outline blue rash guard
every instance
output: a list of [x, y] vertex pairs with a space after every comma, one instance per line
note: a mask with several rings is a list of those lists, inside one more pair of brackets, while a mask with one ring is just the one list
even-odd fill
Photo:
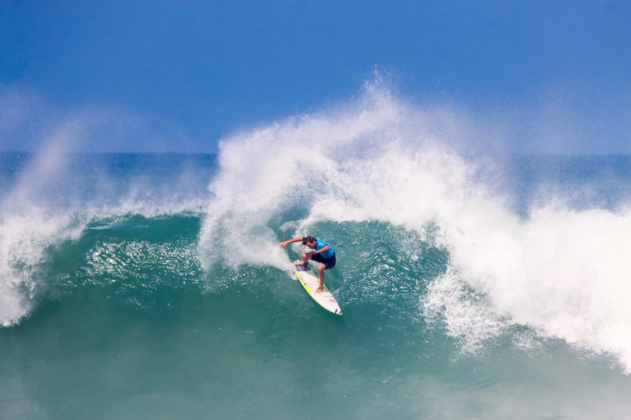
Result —
[[316, 243], [315, 250], [318, 251], [328, 245], [330, 249], [324, 252], [320, 253], [324, 258], [328, 259], [333, 257], [335, 253], [335, 251], [333, 247], [328, 243], [319, 238], [316, 238]]

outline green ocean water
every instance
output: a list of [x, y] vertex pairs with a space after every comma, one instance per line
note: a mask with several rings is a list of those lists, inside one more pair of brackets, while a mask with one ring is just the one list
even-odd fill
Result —
[[[630, 159], [623, 157], [524, 157], [510, 161], [506, 175], [520, 199], [511, 200], [506, 188], [494, 195], [477, 188], [486, 183], [472, 171], [463, 185], [452, 174], [471, 169], [469, 161], [430, 151], [362, 157], [351, 165], [313, 158], [317, 164], [300, 174], [274, 179], [275, 159], [289, 159], [268, 143], [270, 166], [244, 166], [249, 157], [238, 138], [217, 157], [201, 155], [74, 155], [58, 170], [32, 181], [38, 162], [33, 155], [3, 154], [0, 223], [0, 419], [548, 419], [625, 419], [631, 410], [627, 331], [631, 325], [625, 303], [630, 293], [625, 279], [629, 269], [618, 255], [630, 249], [625, 234], [629, 218], [625, 208]], [[326, 282], [345, 313], [334, 317], [315, 304], [292, 275], [290, 261], [278, 245], [284, 236], [308, 233], [327, 239], [336, 249], [338, 265], [326, 274]], [[564, 206], [536, 206], [537, 199], [561, 190], [583, 192], [567, 197]]]
[[[244, 419], [397, 418], [559, 418], [588, 418], [604, 412], [615, 418], [624, 414], [631, 381], [606, 361], [588, 360], [555, 340], [533, 350], [515, 348], [509, 335], [493, 339], [477, 354], [463, 354], [457, 340], [448, 336], [441, 325], [429, 326], [422, 317], [419, 303], [427, 284], [446, 270], [447, 252], [422, 241], [416, 241], [418, 258], [410, 262], [396, 240], [406, 232], [380, 223], [322, 223], [316, 227], [339, 248], [339, 266], [327, 275], [327, 283], [343, 306], [345, 316], [335, 317], [319, 308], [288, 273], [274, 268], [245, 265], [237, 270], [219, 264], [207, 273], [197, 259], [196, 241], [202, 221], [198, 214], [180, 214], [163, 217], [123, 216], [104, 228], [99, 222], [87, 226], [78, 240], [63, 242], [51, 248], [37, 280], [35, 308], [17, 325], [0, 330], [1, 414], [6, 419], [105, 419], [240, 418]], [[357, 238], [374, 238], [368, 247]]]

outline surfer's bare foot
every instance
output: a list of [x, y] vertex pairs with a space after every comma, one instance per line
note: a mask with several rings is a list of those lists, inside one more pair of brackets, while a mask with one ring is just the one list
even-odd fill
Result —
[[307, 266], [308, 264], [308, 262], [306, 263], [301, 260], [296, 260], [294, 263], [294, 265], [302, 265]]
[[323, 289], [323, 286], [321, 285], [316, 289], [316, 293], [321, 293]]

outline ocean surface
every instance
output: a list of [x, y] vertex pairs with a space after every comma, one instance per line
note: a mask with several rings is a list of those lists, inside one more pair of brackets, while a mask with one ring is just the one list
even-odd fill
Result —
[[[298, 118], [234, 135], [222, 142], [219, 155], [55, 153], [56, 144], [33, 153], [1, 152], [0, 156], [0, 419], [543, 419], [629, 419], [631, 405], [631, 156], [474, 155], [408, 135], [396, 118], [378, 111], [335, 118]], [[326, 273], [326, 283], [341, 304], [344, 316], [330, 315], [312, 301], [293, 276], [289, 260], [277, 243], [285, 237], [308, 234], [322, 237], [336, 247], [338, 266]]]

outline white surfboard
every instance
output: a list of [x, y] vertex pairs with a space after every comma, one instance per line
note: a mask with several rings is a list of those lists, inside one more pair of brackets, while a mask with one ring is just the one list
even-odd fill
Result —
[[330, 312], [338, 315], [342, 315], [341, 309], [334, 297], [325, 285], [323, 290], [319, 293], [314, 292], [319, 286], [320, 283], [318, 274], [309, 268], [301, 264], [295, 264], [296, 275], [306, 291], [319, 305]]

